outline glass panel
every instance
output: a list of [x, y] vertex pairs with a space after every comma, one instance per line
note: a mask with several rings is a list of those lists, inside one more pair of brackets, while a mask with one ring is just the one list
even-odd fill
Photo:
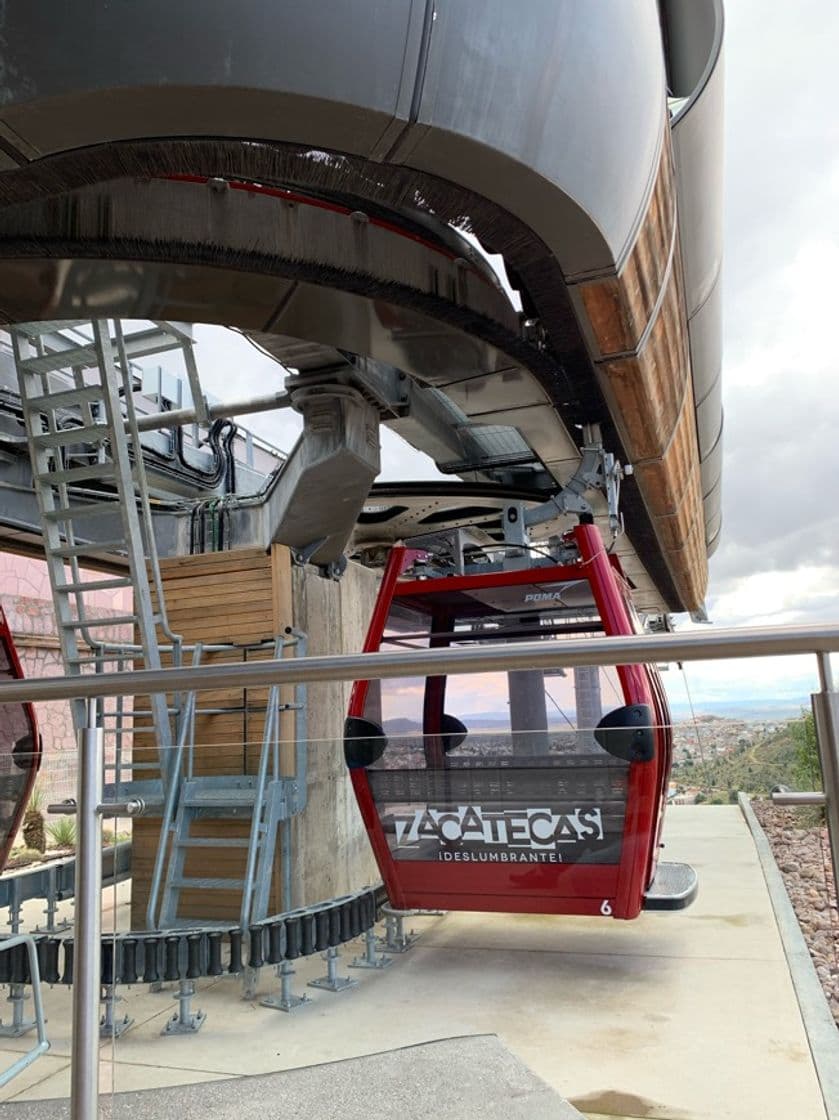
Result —
[[[35, 761], [33, 731], [27, 707], [20, 703], [0, 704], [0, 858], [11, 839], [10, 835], [20, 808], [20, 800], [24, 795], [30, 779], [30, 772]], [[0, 680], [6, 681], [16, 678], [5, 642], [0, 639]]]
[[[364, 713], [365, 718], [383, 727], [388, 735], [398, 735], [421, 730], [426, 682], [425, 677], [417, 677], [368, 682]], [[389, 616], [384, 635], [380, 644], [380, 649], [428, 649], [431, 617], [423, 611], [395, 603]]]
[[[365, 715], [382, 726], [389, 743], [379, 760], [367, 769], [369, 781], [391, 852], [399, 860], [437, 860], [445, 862], [619, 863], [626, 802], [628, 765], [607, 753], [594, 739], [593, 730], [605, 713], [625, 704], [617, 669], [566, 666], [546, 671], [530, 670], [371, 682]], [[600, 626], [587, 580], [452, 590], [437, 580], [426, 595], [395, 603], [380, 648], [460, 647], [475, 644], [540, 640], [556, 644], [559, 662], [563, 639], [598, 632]]]
[[514, 733], [496, 732], [470, 734], [461, 747], [447, 755], [444, 769], [424, 766], [439, 736], [407, 736], [391, 740], [380, 763], [366, 772], [393, 858], [435, 860], [447, 862], [618, 863], [626, 803], [628, 765], [601, 751], [583, 754], [558, 750], [540, 758], [517, 753]]

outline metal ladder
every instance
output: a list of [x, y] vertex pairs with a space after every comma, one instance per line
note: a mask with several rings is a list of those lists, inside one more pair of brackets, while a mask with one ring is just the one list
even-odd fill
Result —
[[[198, 777], [192, 776], [192, 739], [184, 733], [176, 744], [173, 785], [184, 770], [178, 796], [171, 795], [166, 804], [146, 915], [147, 928], [171, 929], [196, 923], [197, 918], [185, 919], [178, 915], [182, 891], [242, 891], [239, 925], [244, 929], [267, 916], [279, 824], [296, 811], [296, 779], [280, 776], [279, 743], [280, 712], [303, 709], [300, 690], [294, 704], [280, 704], [280, 685], [273, 685], [269, 691], [258, 772], [254, 775], [225, 775]], [[185, 871], [188, 852], [204, 847], [224, 850], [247, 849], [244, 878], [187, 877]], [[247, 819], [251, 820], [250, 837], [201, 838], [192, 833], [193, 822], [203, 819]], [[293, 641], [275, 640], [274, 657], [281, 657], [283, 648], [297, 644], [302, 635]], [[159, 917], [156, 909], [161, 887], [163, 891]], [[166, 852], [171, 835], [171, 853], [166, 865]], [[189, 700], [194, 714], [194, 693]], [[213, 924], [201, 918], [202, 924]]]
[[[157, 627], [171, 644], [174, 661], [179, 659], [179, 638], [167, 626], [147, 485], [136, 418], [127, 341], [132, 358], [141, 357], [147, 336], [151, 354], [186, 346], [174, 331], [170, 337], [160, 330], [125, 336], [117, 319], [112, 336], [108, 320], [16, 324], [10, 330], [30, 451], [34, 484], [43, 525], [43, 540], [66, 675], [80, 675], [91, 667], [100, 668], [113, 644], [96, 637], [93, 631], [124, 625], [137, 629], [143, 666], [152, 669], [162, 666]], [[168, 772], [173, 734], [165, 694], [150, 695], [150, 711], [164, 783]], [[130, 587], [134, 595], [131, 614], [96, 618], [87, 598], [93, 592]], [[112, 577], [84, 579], [82, 560], [117, 552], [125, 556], [128, 573]], [[109, 540], [85, 540], [78, 527], [97, 517], [112, 518], [118, 527]], [[76, 729], [85, 725], [84, 701], [71, 702]], [[153, 607], [152, 584], [158, 605]]]

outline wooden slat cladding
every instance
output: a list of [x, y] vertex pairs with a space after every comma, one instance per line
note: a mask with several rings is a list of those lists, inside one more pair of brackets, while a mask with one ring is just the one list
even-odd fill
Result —
[[[640, 354], [630, 358], [624, 357], [597, 363], [598, 376], [607, 398], [613, 405], [617, 424], [627, 447], [631, 447], [633, 463], [661, 456], [671, 441], [687, 395], [693, 407], [686, 325], [682, 313], [681, 291], [678, 270], [674, 269], [670, 276], [660, 311]], [[694, 438], [694, 452], [698, 462], [698, 443]]]
[[[291, 572], [288, 551], [277, 545], [268, 554], [262, 550], [243, 550], [169, 559], [160, 563], [169, 626], [189, 645], [199, 641], [209, 644], [236, 643], [243, 646], [271, 640], [291, 625]], [[246, 689], [218, 688], [197, 694], [198, 709], [235, 708], [249, 710], [217, 713], [201, 712], [196, 716], [194, 763], [195, 776], [256, 773], [261, 749], [268, 687]], [[160, 819], [146, 818], [134, 822], [132, 922], [142, 924], [159, 837]], [[243, 878], [247, 849], [198, 848], [188, 854], [186, 876], [201, 875], [217, 878]], [[182, 892], [180, 916], [238, 921], [241, 892], [234, 888], [229, 891]], [[250, 820], [208, 819], [193, 824], [194, 835], [245, 839], [249, 834]], [[264, 649], [205, 652], [200, 660], [205, 666], [271, 658], [273, 650], [270, 645]], [[149, 721], [139, 714], [135, 720], [134, 761], [158, 761], [152, 734], [141, 730]], [[270, 906], [282, 909], [278, 850]], [[293, 740], [294, 717], [290, 712], [281, 721], [281, 736]], [[149, 771], [138, 771], [136, 777], [151, 777]], [[144, 698], [138, 698], [137, 709], [142, 710]], [[288, 762], [288, 748], [283, 748], [283, 758]], [[163, 656], [164, 663], [172, 663], [169, 655]]]
[[636, 349], [653, 314], [667, 272], [671, 249], [674, 242], [675, 202], [675, 187], [670, 139], [667, 129], [656, 179], [648, 209], [634, 245], [619, 275], [583, 282], [578, 286], [601, 356], [632, 352]]
[[693, 610], [701, 604], [707, 585], [707, 561], [699, 459], [681, 259], [675, 228], [675, 187], [669, 131], [666, 127], [656, 184], [636, 241], [619, 275], [579, 283], [576, 289], [581, 298], [578, 305], [589, 319], [598, 379], [617, 426], [670, 571], [685, 607]]

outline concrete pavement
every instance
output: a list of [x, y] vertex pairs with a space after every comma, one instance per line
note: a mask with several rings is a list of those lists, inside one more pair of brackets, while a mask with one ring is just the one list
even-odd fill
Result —
[[[203, 984], [195, 1004], [209, 1015], [199, 1035], [161, 1038], [160, 1031], [172, 1010], [172, 993], [132, 989], [121, 1008], [136, 1018], [136, 1026], [117, 1042], [102, 1044], [102, 1089], [119, 1091], [213, 1081], [340, 1061], [457, 1036], [495, 1035], [512, 1055], [588, 1117], [645, 1117], [657, 1120], [824, 1120], [825, 1112], [783, 950], [755, 847], [738, 807], [676, 807], [668, 812], [665, 858], [692, 862], [700, 874], [700, 898], [683, 913], [644, 915], [633, 923], [527, 916], [460, 914], [413, 919], [423, 938], [382, 973], [357, 972], [359, 987], [336, 995], [309, 989], [313, 1003], [288, 1016], [241, 999], [235, 978]], [[0, 1120], [22, 1117], [21, 1101], [66, 1097], [69, 1087], [69, 992], [58, 988], [45, 992], [52, 1050], [0, 1094], [14, 1104], [0, 1108]], [[325, 969], [316, 957], [301, 964], [296, 980], [298, 990]], [[27, 1048], [28, 1039], [0, 1040], [0, 1063]], [[445, 1085], [439, 1083], [437, 1117], [465, 1115], [459, 1108], [447, 1109]], [[277, 980], [264, 969], [259, 994], [275, 990]], [[337, 1093], [352, 1062], [332, 1072]], [[430, 1113], [398, 1109], [404, 1120]], [[242, 1101], [247, 1108], [248, 1087], [236, 1082]]]

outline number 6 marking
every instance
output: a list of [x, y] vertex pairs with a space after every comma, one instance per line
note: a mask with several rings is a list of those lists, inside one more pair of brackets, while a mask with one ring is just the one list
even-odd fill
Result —
[[612, 916], [612, 910], [609, 899], [604, 899], [601, 905], [600, 909], [600, 913], [605, 916]]

